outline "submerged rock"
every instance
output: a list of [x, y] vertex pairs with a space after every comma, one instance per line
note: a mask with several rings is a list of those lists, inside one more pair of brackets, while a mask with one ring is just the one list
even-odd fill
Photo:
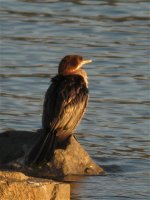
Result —
[[22, 173], [18, 172], [2, 171], [0, 171], [0, 200], [43, 200], [41, 199], [48, 200], [69, 200], [70, 198], [70, 186], [71, 185], [62, 183], [51, 181], [53, 180], [35, 178], [26, 176]]

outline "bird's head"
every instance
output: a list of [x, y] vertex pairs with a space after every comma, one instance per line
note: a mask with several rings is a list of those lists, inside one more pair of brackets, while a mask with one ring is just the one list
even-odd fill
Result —
[[93, 61], [91, 60], [87, 60], [82, 58], [84, 57], [77, 55], [68, 55], [64, 57], [59, 64], [58, 73], [61, 75], [76, 74], [78, 73], [76, 72], [79, 72], [84, 64], [90, 63]]

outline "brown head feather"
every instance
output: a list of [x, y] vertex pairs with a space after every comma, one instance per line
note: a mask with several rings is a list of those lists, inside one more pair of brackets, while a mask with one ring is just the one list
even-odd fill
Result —
[[83, 60], [83, 57], [78, 55], [68, 55], [64, 57], [59, 64], [58, 73], [64, 75], [72, 72], [76, 70], [76, 69], [80, 64]]

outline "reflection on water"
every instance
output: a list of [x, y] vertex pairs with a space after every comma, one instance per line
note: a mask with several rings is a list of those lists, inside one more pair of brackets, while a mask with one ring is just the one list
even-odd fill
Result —
[[149, 144], [150, 140], [149, 133], [149, 122], [150, 116], [149, 107], [150, 103], [149, 94], [149, 80], [150, 76], [149, 69], [149, 27], [148, 23], [149, 1], [143, 0], [132, 0], [128, 1], [122, 0], [72, 0], [68, 1], [54, 0], [17, 0], [5, 0], [1, 5], [1, 35], [2, 39], [1, 54], [1, 123], [1, 131], [11, 128], [18, 130], [33, 130], [41, 127], [41, 118], [43, 99], [44, 94], [49, 84], [49, 79], [57, 73], [57, 68], [59, 60], [66, 54], [81, 54], [87, 58], [91, 58], [94, 62], [86, 68], [89, 78], [90, 97], [87, 111], [79, 127], [77, 136], [80, 141], [96, 161], [105, 168], [107, 175], [99, 177], [75, 177], [67, 181], [72, 181], [72, 199], [119, 199], [149, 199], [148, 188], [148, 174]]

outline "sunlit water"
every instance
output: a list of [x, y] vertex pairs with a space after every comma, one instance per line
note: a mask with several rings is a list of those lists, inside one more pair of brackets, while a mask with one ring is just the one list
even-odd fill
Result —
[[149, 107], [150, 103], [149, 80], [150, 76], [149, 65], [149, 11], [150, 4], [148, 0], [68, 0], [64, 1], [60, 0], [5, 0], [1, 2], [1, 35], [2, 39], [1, 52], [1, 90], [2, 94], [1, 99], [1, 133], [9, 128], [17, 130], [35, 130], [41, 127], [41, 117], [43, 100], [44, 94], [49, 84], [50, 78], [57, 73], [57, 67], [59, 62], [62, 57], [68, 54], [80, 54], [93, 60], [93, 64], [85, 66], [87, 72], [89, 76], [89, 83], [90, 97], [87, 111], [80, 125], [77, 129], [77, 138], [98, 164], [102, 165], [107, 172], [107, 176], [100, 176], [80, 177], [72, 179], [72, 200], [106, 199], [111, 200], [115, 199], [119, 200], [130, 199], [149, 199], [149, 149], [150, 139], [149, 134], [150, 130], [149, 121], [150, 117]]

